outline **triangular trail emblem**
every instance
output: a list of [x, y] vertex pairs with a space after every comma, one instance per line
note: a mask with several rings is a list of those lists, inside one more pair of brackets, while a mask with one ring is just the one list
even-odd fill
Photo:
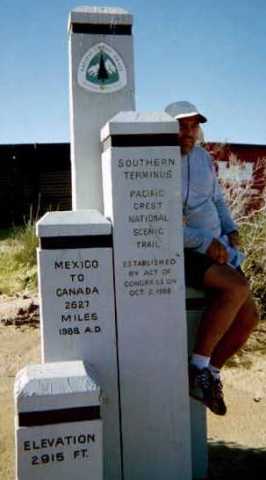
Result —
[[78, 82], [80, 85], [88, 90], [100, 93], [105, 93], [114, 92], [122, 89], [127, 83], [127, 72], [123, 61], [120, 55], [109, 45], [102, 42], [93, 46], [83, 57], [80, 63], [78, 73]]

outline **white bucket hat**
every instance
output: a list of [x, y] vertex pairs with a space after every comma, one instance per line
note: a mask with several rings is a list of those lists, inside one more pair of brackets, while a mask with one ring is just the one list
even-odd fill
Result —
[[200, 113], [199, 112], [195, 105], [194, 105], [187, 101], [180, 101], [169, 104], [165, 109], [166, 114], [167, 113], [177, 120], [183, 118], [191, 117], [196, 115], [199, 119], [200, 123], [205, 123], [207, 122], [207, 118]]

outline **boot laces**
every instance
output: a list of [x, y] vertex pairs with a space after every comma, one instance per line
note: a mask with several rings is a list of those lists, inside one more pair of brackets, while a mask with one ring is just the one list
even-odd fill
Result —
[[205, 369], [199, 374], [198, 378], [198, 382], [201, 387], [205, 390], [207, 390], [210, 386], [210, 375], [207, 369]]
[[216, 395], [217, 398], [223, 398], [223, 386], [221, 380], [217, 379], [214, 383], [215, 383], [215, 387]]

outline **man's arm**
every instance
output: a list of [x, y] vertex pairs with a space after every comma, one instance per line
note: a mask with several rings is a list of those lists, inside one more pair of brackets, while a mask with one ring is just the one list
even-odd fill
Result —
[[184, 225], [184, 247], [186, 248], [190, 248], [197, 249], [198, 252], [202, 253], [206, 253], [207, 250], [213, 239], [213, 235], [207, 230], [198, 228], [194, 228], [185, 224]]
[[184, 244], [185, 248], [190, 248], [197, 249], [198, 252], [206, 254], [216, 262], [220, 264], [226, 263], [228, 260], [228, 254], [225, 248], [221, 242], [213, 237], [209, 231], [202, 229], [190, 227], [185, 224], [184, 227]]
[[227, 234], [231, 247], [232, 246], [236, 248], [237, 248], [241, 246], [241, 243], [239, 233], [238, 231], [233, 231]]

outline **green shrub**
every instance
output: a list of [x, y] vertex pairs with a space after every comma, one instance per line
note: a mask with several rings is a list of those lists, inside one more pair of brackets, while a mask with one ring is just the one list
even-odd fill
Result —
[[37, 275], [36, 256], [37, 238], [35, 232], [35, 225], [29, 222], [24, 227], [15, 227], [6, 232], [0, 244], [0, 293], [10, 295], [24, 291], [32, 291], [36, 290], [37, 284]]
[[266, 188], [263, 181], [266, 177], [266, 157], [258, 158], [256, 162], [253, 166], [252, 175], [249, 179], [243, 180], [241, 172], [246, 165], [236, 155], [231, 152], [229, 147], [225, 145], [220, 148], [227, 148], [227, 154], [228, 168], [232, 170], [233, 178], [219, 178], [220, 184], [224, 192], [225, 198], [234, 219], [239, 226], [242, 243], [242, 247], [246, 255], [246, 259], [242, 266], [246, 276], [249, 280], [252, 292], [257, 302], [262, 319], [266, 320], [266, 215]]
[[262, 319], [266, 320], [266, 210], [255, 212], [246, 219], [240, 226], [240, 232], [243, 248], [244, 251], [247, 257], [243, 265], [243, 269], [250, 282], [251, 289], [255, 298], [257, 301], [261, 316]]

